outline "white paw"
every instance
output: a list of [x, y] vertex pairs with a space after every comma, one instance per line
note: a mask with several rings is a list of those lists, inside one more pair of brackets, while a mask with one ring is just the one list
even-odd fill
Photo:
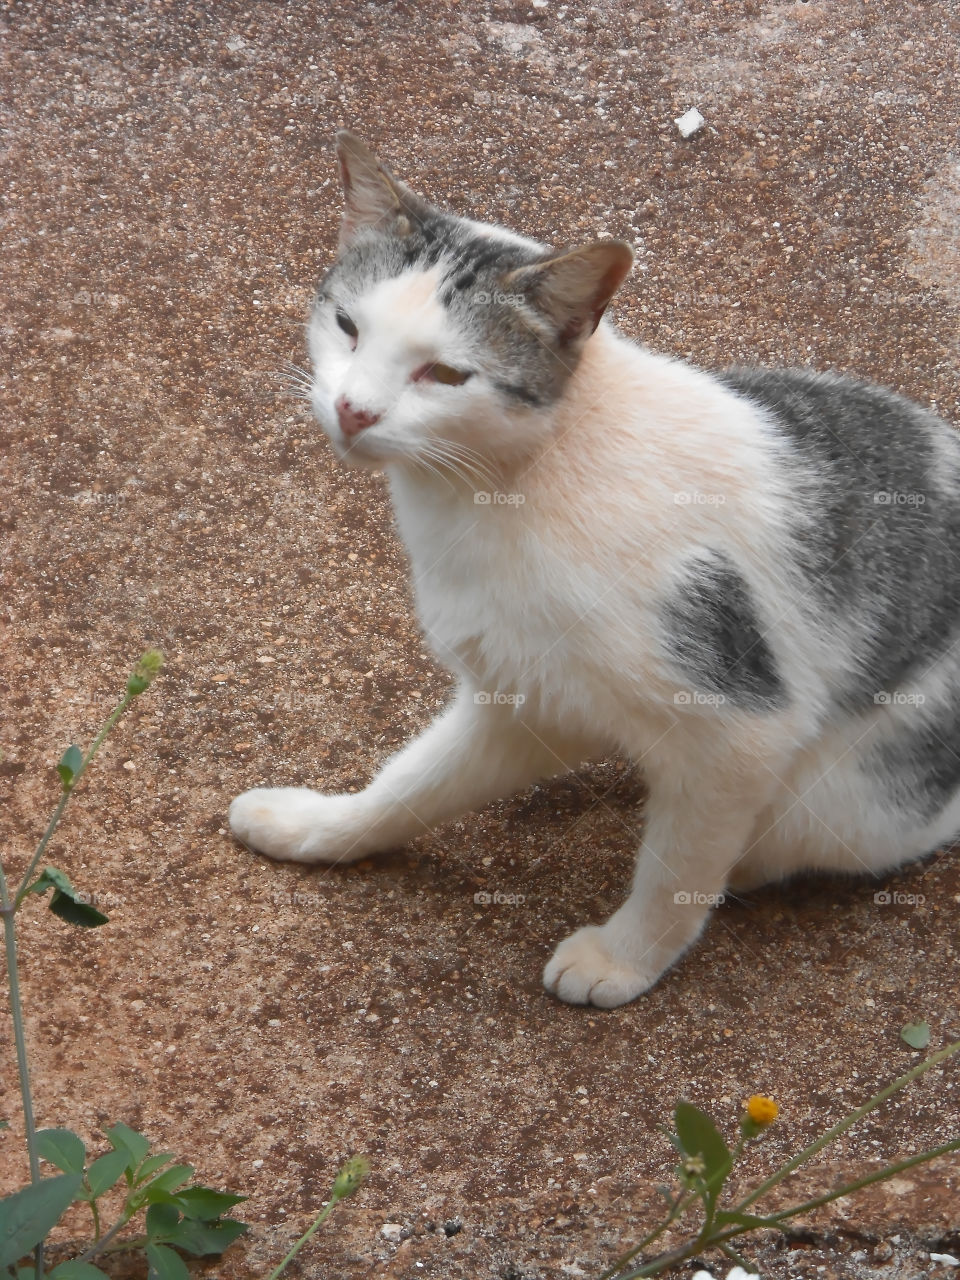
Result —
[[576, 1004], [592, 1004], [599, 1007], [612, 1008], [632, 1000], [652, 986], [659, 974], [638, 969], [615, 953], [609, 935], [602, 926], [586, 926], [560, 942], [544, 971], [544, 986], [561, 1000]]
[[370, 851], [369, 834], [363, 823], [359, 796], [345, 795], [325, 796], [306, 788], [254, 788], [235, 798], [229, 808], [229, 824], [234, 835], [245, 844], [275, 859], [305, 862], [348, 863], [362, 857]]

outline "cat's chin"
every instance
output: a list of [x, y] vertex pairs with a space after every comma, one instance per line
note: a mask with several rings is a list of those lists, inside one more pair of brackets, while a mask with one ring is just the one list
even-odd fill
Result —
[[382, 453], [366, 444], [360, 445], [355, 441], [348, 447], [333, 439], [332, 444], [334, 452], [339, 462], [344, 466], [353, 469], [382, 470], [392, 458], [386, 451]]

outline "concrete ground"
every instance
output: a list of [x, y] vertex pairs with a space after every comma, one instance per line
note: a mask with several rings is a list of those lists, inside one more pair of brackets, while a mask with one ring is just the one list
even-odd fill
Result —
[[[71, 930], [33, 902], [22, 914], [23, 964], [39, 1123], [73, 1126], [96, 1145], [100, 1126], [122, 1119], [194, 1163], [206, 1182], [246, 1192], [250, 1238], [204, 1272], [225, 1280], [263, 1277], [317, 1210], [343, 1157], [366, 1152], [372, 1177], [290, 1269], [290, 1277], [594, 1278], [654, 1218], [674, 1161], [659, 1130], [680, 1095], [706, 1107], [730, 1134], [746, 1094], [774, 1094], [783, 1115], [745, 1167], [744, 1187], [919, 1057], [897, 1039], [901, 1023], [927, 1018], [935, 1047], [958, 1035], [958, 862], [944, 853], [879, 885], [812, 881], [725, 904], [698, 946], [644, 999], [610, 1013], [561, 1006], [542, 991], [539, 972], [559, 937], [619, 903], [631, 864], [641, 785], [617, 760], [491, 808], [393, 856], [337, 872], [271, 865], [232, 842], [224, 827], [229, 798], [259, 782], [359, 788], [385, 754], [431, 718], [451, 683], [422, 650], [381, 478], [338, 470], [307, 413], [272, 374], [288, 360], [304, 364], [303, 323], [312, 288], [333, 253], [339, 206], [330, 136], [348, 123], [419, 189], [457, 209], [561, 244], [607, 232], [633, 241], [639, 259], [614, 311], [623, 329], [647, 344], [713, 368], [734, 360], [830, 367], [876, 378], [960, 421], [960, 17], [956, 5], [883, 0], [644, 0], [349, 4], [11, 1], [3, 4], [4, 225], [2, 483], [2, 824], [5, 861], [21, 868], [58, 794], [53, 766], [69, 741], [88, 742], [141, 649], [159, 643], [169, 668], [106, 747], [49, 853], [112, 917], [100, 931]], [[820, 1212], [793, 1241], [768, 1236], [744, 1247], [766, 1276], [917, 1280], [951, 1274], [928, 1250], [960, 1252], [957, 1162], [949, 1158]], [[957, 1070], [947, 1067], [868, 1119], [797, 1181], [805, 1194], [957, 1134]], [[26, 1178], [8, 1021], [2, 1021], [0, 1189]], [[685, 142], [672, 121], [694, 105], [708, 124]], [[523, 900], [483, 906], [474, 895], [499, 892]]]

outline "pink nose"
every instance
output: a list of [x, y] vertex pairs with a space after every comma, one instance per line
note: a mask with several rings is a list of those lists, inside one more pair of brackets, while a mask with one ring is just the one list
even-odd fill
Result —
[[339, 426], [345, 436], [350, 437], [357, 435], [360, 431], [377, 423], [380, 419], [380, 414], [356, 408], [343, 395], [336, 403]]

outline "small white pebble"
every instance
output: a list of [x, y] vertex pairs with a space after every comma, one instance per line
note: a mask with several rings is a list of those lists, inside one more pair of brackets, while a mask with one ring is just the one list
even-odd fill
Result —
[[705, 125], [705, 119], [696, 108], [691, 108], [674, 122], [684, 138], [691, 137]]
[[127, 760], [123, 765], [124, 770], [133, 771], [136, 769], [136, 763], [132, 760]]
[[930, 1256], [931, 1261], [939, 1263], [946, 1266], [955, 1267], [960, 1267], [960, 1260], [951, 1254], [931, 1253]]
[[397, 1242], [401, 1239], [402, 1229], [401, 1224], [395, 1223], [384, 1223], [380, 1230], [380, 1234], [386, 1239], [392, 1242]]
[[264, 1163], [263, 1159], [257, 1159], [252, 1162], [253, 1168], [258, 1169], [262, 1167]]

